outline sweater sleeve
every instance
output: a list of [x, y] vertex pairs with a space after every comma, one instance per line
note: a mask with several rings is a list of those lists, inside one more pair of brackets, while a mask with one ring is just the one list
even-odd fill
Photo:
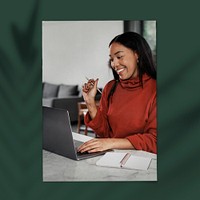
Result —
[[153, 99], [149, 109], [148, 118], [146, 125], [144, 129], [144, 132], [128, 136], [127, 139], [131, 142], [135, 149], [140, 150], [149, 151], [147, 152], [157, 153], [157, 119], [156, 114], [157, 116], [156, 101], [156, 93], [153, 98], [151, 99]]
[[85, 116], [84, 121], [86, 125], [93, 129], [96, 134], [101, 137], [110, 137], [111, 129], [108, 120], [107, 116], [108, 108], [108, 104], [107, 97], [108, 93], [110, 90], [111, 85], [112, 85], [110, 81], [105, 87], [103, 91], [102, 96], [100, 102], [99, 108], [97, 109], [97, 113], [95, 117], [96, 118], [91, 119], [91, 118], [88, 111], [86, 115]]

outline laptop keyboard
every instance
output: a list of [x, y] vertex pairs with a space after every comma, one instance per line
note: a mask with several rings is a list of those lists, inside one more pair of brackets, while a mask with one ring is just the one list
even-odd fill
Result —
[[[75, 140], [74, 141], [76, 151], [80, 145], [84, 143], [83, 142]], [[90, 154], [88, 152], [84, 152], [82, 153], [77, 151], [77, 156], [85, 155]]]
[[88, 155], [90, 153], [86, 152], [82, 152], [84, 153], [78, 152], [77, 151], [77, 156]]
[[[92, 156], [93, 154], [93, 156], [96, 155], [101, 155], [105, 153], [106, 152], [96, 152], [92, 153], [84, 152], [83, 153], [76, 151], [77, 152], [77, 157], [81, 157], [79, 158], [84, 157]], [[77, 150], [78, 147], [82, 144], [84, 143], [79, 141], [74, 140], [75, 148]]]

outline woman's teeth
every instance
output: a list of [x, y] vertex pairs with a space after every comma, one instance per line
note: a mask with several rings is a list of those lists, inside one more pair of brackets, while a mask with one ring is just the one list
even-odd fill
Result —
[[120, 69], [118, 70], [117, 71], [118, 75], [120, 72], [124, 70], [125, 69]]

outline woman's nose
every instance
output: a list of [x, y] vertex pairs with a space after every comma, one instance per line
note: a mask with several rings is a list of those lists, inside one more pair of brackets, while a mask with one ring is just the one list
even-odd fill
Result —
[[114, 69], [118, 68], [116, 67], [119, 66], [119, 62], [118, 59], [113, 59], [113, 64], [112, 65]]

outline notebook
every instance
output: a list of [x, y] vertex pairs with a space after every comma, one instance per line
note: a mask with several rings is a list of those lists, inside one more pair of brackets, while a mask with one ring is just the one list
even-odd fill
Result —
[[151, 160], [151, 158], [149, 157], [145, 157], [133, 155], [130, 153], [112, 152], [108, 152], [96, 162], [96, 165], [100, 166], [109, 167], [122, 168], [129, 169], [146, 170], [147, 170], [150, 164]]
[[101, 152], [93, 153], [81, 153], [77, 152], [77, 150], [78, 146], [82, 144], [83, 142], [76, 140], [73, 139], [73, 133], [71, 127], [69, 112], [67, 110], [49, 107], [44, 107], [43, 105], [43, 149], [57, 154], [74, 160], [78, 160], [85, 159], [100, 155], [105, 154], [105, 151]]

